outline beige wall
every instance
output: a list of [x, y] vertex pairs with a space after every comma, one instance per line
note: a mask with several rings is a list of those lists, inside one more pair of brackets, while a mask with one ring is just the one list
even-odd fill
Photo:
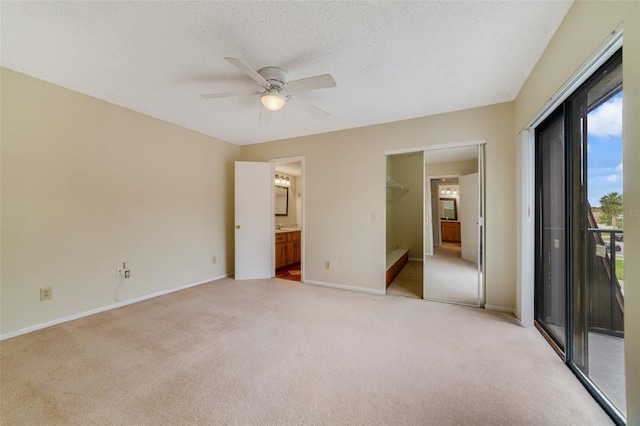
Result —
[[[633, 166], [640, 157], [640, 72], [640, 1], [577, 1], [568, 13], [515, 101], [515, 131], [519, 131], [533, 119], [543, 106], [598, 49], [612, 31], [622, 22], [624, 29], [623, 56], [623, 84], [624, 88], [623, 105], [624, 200], [625, 218], [625, 258], [640, 259], [640, 193], [640, 168]], [[625, 349], [627, 400], [627, 417], [629, 425], [640, 425], [640, 262], [625, 262]]]
[[[269, 159], [304, 155], [306, 180], [305, 271], [307, 280], [361, 288], [365, 290], [384, 291], [385, 221], [382, 217], [386, 209], [386, 151], [486, 139], [487, 175], [487, 304], [511, 308], [515, 307], [515, 209], [513, 119], [512, 102], [485, 107], [386, 124], [242, 147], [242, 159], [248, 161], [264, 161]], [[372, 221], [372, 214], [376, 210], [381, 216], [378, 222]], [[331, 260], [332, 269], [327, 270], [324, 263]]]
[[478, 172], [478, 162], [477, 158], [472, 160], [458, 161], [451, 162], [433, 163], [425, 164], [425, 172], [427, 176], [452, 175], [465, 175]]
[[387, 214], [393, 216], [393, 222], [389, 225], [394, 229], [395, 241], [395, 247], [387, 247], [387, 252], [396, 248], [405, 248], [409, 250], [409, 259], [423, 259], [423, 230], [422, 226], [423, 220], [423, 171], [422, 167], [423, 161], [422, 151], [418, 155], [404, 156], [392, 156], [390, 160], [393, 172], [388, 175], [409, 190], [387, 204]]
[[[1, 307], [2, 334], [113, 304], [117, 285], [116, 266], [130, 260], [131, 276], [120, 291], [123, 300], [185, 284], [197, 282], [231, 272], [233, 267], [233, 161], [240, 157], [239, 147], [6, 69], [2, 69], [1, 189]], [[39, 302], [39, 287], [53, 286], [53, 300]], [[212, 256], [217, 256], [217, 264], [212, 264]]]
[[[388, 254], [398, 247], [397, 245], [395, 233], [395, 211], [394, 204], [395, 206], [394, 191], [387, 188], [386, 212], [385, 218], [386, 230], [386, 253]], [[391, 176], [395, 173], [393, 168], [394, 164], [391, 156], [387, 156], [386, 164], [387, 176]]]

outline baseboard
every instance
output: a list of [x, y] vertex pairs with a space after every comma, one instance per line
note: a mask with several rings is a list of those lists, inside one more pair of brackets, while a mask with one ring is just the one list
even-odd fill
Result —
[[419, 258], [408, 258], [409, 261], [422, 262], [423, 262], [423, 259]]
[[378, 295], [385, 295], [387, 291], [383, 290], [370, 289], [359, 287], [343, 285], [318, 281], [310, 280], [305, 280], [304, 283], [307, 284], [317, 285], [319, 286], [339, 289], [351, 291], [354, 291], [366, 293]]
[[501, 306], [485, 304], [484, 307], [487, 310], [514, 315], [515, 315], [515, 311], [513, 308], [509, 308]]
[[232, 273], [212, 277], [201, 281], [186, 284], [133, 298], [76, 314], [71, 315], [11, 332], [0, 334], [0, 341], [11, 338], [53, 326], [92, 315], [132, 304], [171, 293], [225, 278], [232, 274]]

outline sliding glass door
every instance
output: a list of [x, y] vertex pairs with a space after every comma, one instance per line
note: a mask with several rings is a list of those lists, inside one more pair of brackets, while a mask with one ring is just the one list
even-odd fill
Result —
[[563, 353], [565, 349], [566, 327], [566, 232], [565, 171], [564, 116], [561, 108], [536, 129], [536, 164], [536, 175], [538, 191], [537, 210], [537, 219], [538, 235], [536, 251], [538, 260], [536, 295], [536, 318], [540, 327], [549, 335], [559, 352]]
[[572, 208], [571, 221], [571, 306], [572, 324], [570, 362], [584, 379], [622, 414], [626, 412], [624, 373], [624, 331], [623, 327], [624, 307], [624, 265], [622, 217], [622, 57], [620, 53], [606, 64], [567, 101], [568, 120], [570, 127], [571, 200], [569, 204]]
[[624, 246], [622, 192], [622, 55], [620, 50], [609, 60], [536, 129], [536, 269], [535, 317], [537, 325], [574, 372], [617, 423], [623, 424], [626, 410], [624, 374]]

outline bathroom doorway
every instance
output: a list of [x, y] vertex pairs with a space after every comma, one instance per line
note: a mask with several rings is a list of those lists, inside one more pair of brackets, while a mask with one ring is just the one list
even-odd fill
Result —
[[303, 231], [304, 214], [303, 209], [304, 184], [303, 173], [303, 157], [293, 157], [273, 160], [275, 173], [274, 177], [275, 191], [274, 205], [275, 227], [275, 243], [273, 248], [274, 268], [274, 277], [295, 282], [304, 282], [303, 261], [304, 256]]

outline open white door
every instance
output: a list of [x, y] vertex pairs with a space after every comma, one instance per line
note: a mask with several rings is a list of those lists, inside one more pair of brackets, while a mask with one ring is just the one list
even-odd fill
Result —
[[271, 278], [273, 274], [274, 263], [273, 259], [274, 235], [274, 217], [273, 213], [274, 193], [273, 175], [274, 177], [274, 165], [270, 163], [247, 162], [235, 162], [235, 279], [239, 280]]

